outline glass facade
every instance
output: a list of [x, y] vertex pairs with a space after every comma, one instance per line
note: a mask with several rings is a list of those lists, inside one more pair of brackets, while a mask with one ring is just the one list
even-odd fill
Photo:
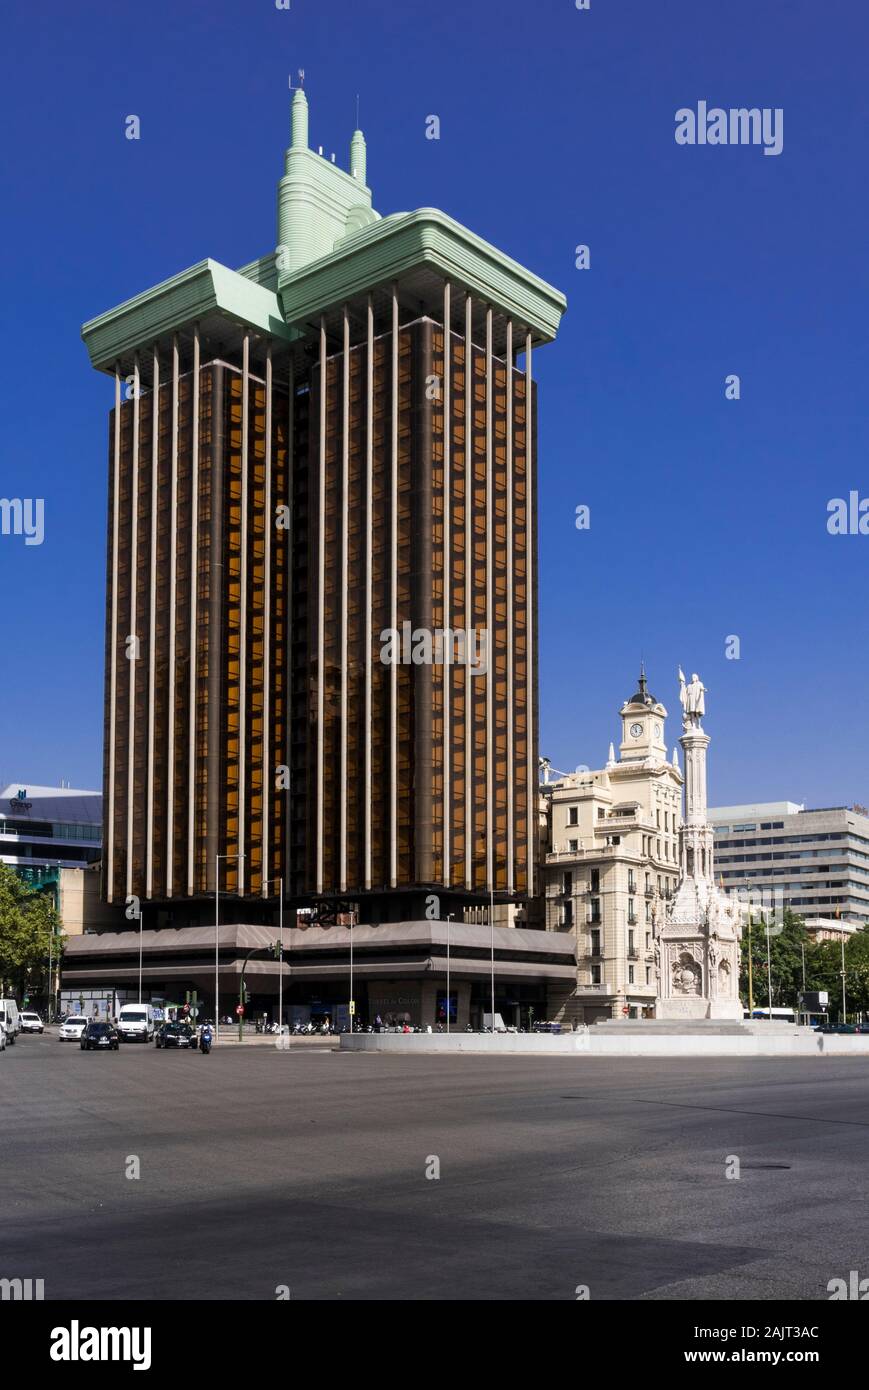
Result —
[[418, 914], [421, 894], [431, 890], [473, 903], [491, 892], [519, 899], [531, 892], [529, 798], [536, 783], [536, 556], [528, 541], [534, 534], [536, 410], [529, 421], [526, 373], [513, 365], [512, 329], [493, 351], [492, 311], [456, 292], [449, 334], [437, 315], [414, 313], [391, 296], [335, 313], [293, 347], [257, 339], [238, 352], [191, 349], [189, 342], [143, 354], [140, 399], [123, 400], [111, 420], [106, 693], [105, 855], [113, 902], [128, 895], [168, 903], [214, 893], [217, 854], [222, 891], [251, 899], [283, 875], [286, 896], [297, 901], [357, 902], [366, 921], [365, 900], [391, 898], [397, 917]]
[[[327, 355], [323, 479], [318, 430], [308, 430], [307, 497], [323, 495], [322, 592], [319, 587], [320, 535], [316, 524], [308, 535], [310, 713], [318, 709], [317, 619], [321, 602], [324, 610], [322, 752], [312, 727], [308, 728], [306, 861], [297, 891], [323, 897], [430, 887], [468, 895], [488, 894], [490, 855], [494, 891], [521, 896], [528, 892], [528, 615], [536, 599], [535, 575], [527, 553], [528, 448], [524, 374], [508, 364], [477, 347], [451, 332], [448, 391], [444, 390], [444, 326], [425, 317], [400, 326], [395, 356], [390, 329], [378, 331], [370, 347], [371, 402], [367, 404], [368, 340], [351, 344], [345, 371], [344, 349]], [[371, 582], [370, 707], [365, 700], [366, 537], [370, 533]], [[320, 419], [320, 368], [312, 374], [310, 421]], [[460, 659], [462, 640], [468, 654], [484, 653], [487, 668], [477, 674]], [[365, 515], [368, 429], [371, 433], [371, 519]], [[416, 660], [419, 632], [431, 634], [432, 660]], [[393, 631], [400, 655], [382, 659]], [[370, 873], [366, 872], [365, 823], [370, 824]], [[449, 816], [449, 863], [445, 865], [445, 822]], [[322, 807], [315, 795], [322, 756]], [[508, 820], [511, 826], [512, 863], [508, 864]], [[398, 417], [393, 421], [393, 370]]]
[[[247, 505], [242, 519], [242, 373], [220, 362], [200, 367], [197, 388], [191, 370], [174, 376], [164, 360], [156, 386], [121, 404], [118, 503], [118, 547], [114, 555], [114, 468], [110, 469], [107, 658], [107, 717], [110, 713], [112, 648], [115, 656], [113, 835], [104, 837], [105, 856], [111, 855], [113, 902], [130, 894], [161, 901], [213, 891], [215, 854], [246, 853], [243, 885], [237, 860], [222, 866], [222, 887], [257, 894], [265, 877], [277, 877], [284, 862], [285, 817], [281, 798], [263, 794], [275, 786], [277, 765], [286, 762], [286, 617], [287, 533], [275, 527], [276, 508], [287, 499], [287, 389], [273, 388], [267, 486], [265, 383], [250, 375], [247, 388]], [[248, 561], [245, 652], [241, 651], [242, 606], [241, 567], [243, 529]], [[247, 768], [245, 807], [239, 805], [240, 759]], [[245, 680], [246, 728], [240, 728], [241, 680]], [[264, 726], [267, 647], [270, 727]], [[269, 573], [265, 565], [266, 527], [271, 530]], [[264, 621], [268, 588], [270, 631]], [[194, 405], [198, 427], [194, 460]], [[106, 717], [106, 753], [112, 722]], [[106, 757], [106, 794], [110, 763]]]

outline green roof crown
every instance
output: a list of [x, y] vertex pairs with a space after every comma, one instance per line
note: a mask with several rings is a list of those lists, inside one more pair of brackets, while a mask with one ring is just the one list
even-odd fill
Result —
[[300, 269], [332, 252], [338, 242], [376, 220], [378, 215], [372, 207], [372, 194], [366, 183], [366, 142], [361, 130], [354, 130], [350, 144], [350, 173], [346, 172], [308, 147], [308, 103], [304, 91], [298, 88], [293, 95], [291, 111], [291, 143], [285, 154], [284, 175], [278, 184], [277, 207], [277, 268], [279, 289]]

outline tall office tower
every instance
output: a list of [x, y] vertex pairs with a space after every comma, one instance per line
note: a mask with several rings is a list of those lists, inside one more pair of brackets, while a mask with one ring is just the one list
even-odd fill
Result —
[[105, 896], [113, 902], [132, 894], [191, 922], [218, 877], [242, 913], [278, 892], [327, 916], [355, 903], [361, 922], [420, 917], [428, 892], [439, 894], [441, 913], [488, 899], [520, 900], [533, 891], [537, 749], [536, 392], [532, 377], [532, 349], [553, 339], [566, 303], [559, 293], [440, 211], [427, 209], [381, 217], [372, 209], [363, 134], [352, 134], [349, 173], [309, 148], [307, 97], [294, 92], [291, 140], [278, 190], [276, 250], [234, 272], [208, 259], [84, 325], [92, 364], [115, 378], [115, 403], [110, 425], [105, 753]]

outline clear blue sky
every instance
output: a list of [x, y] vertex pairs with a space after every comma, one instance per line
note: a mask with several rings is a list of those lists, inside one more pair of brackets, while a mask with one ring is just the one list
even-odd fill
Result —
[[[234, 267], [273, 248], [275, 187], [288, 134], [288, 74], [305, 68], [313, 142], [346, 163], [358, 91], [375, 205], [382, 213], [435, 204], [563, 290], [570, 303], [558, 341], [537, 355], [541, 410], [540, 454], [542, 751], [560, 768], [601, 764], [643, 653], [652, 690], [670, 708], [669, 742], [678, 737], [676, 667], [699, 671], [708, 688], [712, 802], [790, 797], [816, 806], [869, 800], [867, 537], [829, 537], [826, 501], [855, 489], [869, 497], [869, 344], [867, 340], [867, 10], [852, 0], [729, 0], [594, 0], [586, 13], [569, 1], [294, 0], [286, 13], [270, 0], [70, 4], [14, 2], [4, 22], [4, 430], [0, 495], [45, 498], [47, 532], [42, 547], [0, 536], [4, 673], [0, 741], [0, 778], [100, 786], [108, 381], [92, 371], [79, 336], [81, 322], [208, 255]], [[784, 109], [784, 152], [772, 158], [756, 147], [677, 147], [674, 112], [698, 103]], [[134, 112], [143, 124], [139, 143], [124, 139], [124, 118]], [[574, 269], [576, 244], [591, 245], [591, 270]], [[724, 400], [727, 374], [740, 374], [741, 401]], [[441, 116], [441, 141], [424, 139], [428, 114]], [[591, 506], [591, 531], [575, 530], [575, 508]], [[725, 660], [725, 638], [740, 637], [741, 660]]]

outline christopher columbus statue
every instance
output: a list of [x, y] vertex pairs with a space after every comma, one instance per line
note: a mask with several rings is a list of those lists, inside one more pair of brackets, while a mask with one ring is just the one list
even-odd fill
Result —
[[696, 673], [693, 674], [690, 682], [686, 684], [684, 673], [680, 667], [678, 672], [680, 684], [680, 701], [683, 712], [683, 729], [699, 728], [701, 719], [705, 712], [705, 697], [706, 689]]

